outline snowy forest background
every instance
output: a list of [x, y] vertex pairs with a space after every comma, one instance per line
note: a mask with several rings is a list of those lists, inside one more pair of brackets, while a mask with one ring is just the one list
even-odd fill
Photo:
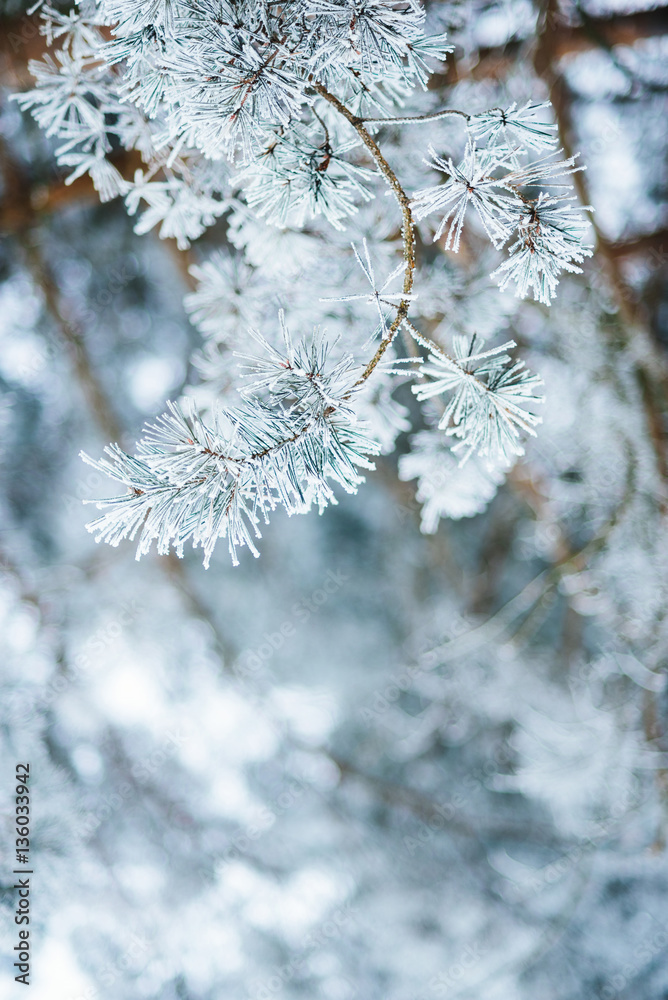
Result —
[[[96, 457], [110, 440], [131, 448], [143, 425], [186, 389], [202, 397], [201, 374], [224, 380], [216, 336], [205, 343], [183, 304], [206, 277], [238, 326], [262, 298], [262, 267], [276, 269], [294, 316], [306, 310], [298, 288], [311, 285], [313, 299], [338, 294], [336, 262], [304, 249], [301, 232], [258, 226], [244, 251], [261, 278], [238, 277], [240, 251], [223, 218], [183, 250], [154, 231], [139, 236], [119, 199], [102, 204], [85, 175], [66, 186], [51, 142], [9, 96], [33, 86], [27, 62], [45, 53], [37, 15], [5, 1], [1, 24], [0, 401], [2, 483], [0, 682], [2, 877], [5, 913], [12, 914], [13, 769], [19, 759], [31, 761], [34, 863], [32, 1000], [89, 998], [185, 1000], [323, 997], [327, 1000], [543, 1000], [668, 999], [667, 917], [668, 703], [666, 693], [666, 350], [668, 346], [668, 267], [666, 155], [667, 20], [664, 9], [603, 2], [539, 6], [524, 0], [427, 4], [430, 30], [447, 32], [455, 51], [408, 108], [416, 114], [445, 105], [474, 111], [549, 98], [566, 156], [579, 150], [588, 170], [575, 178], [581, 203], [593, 205], [596, 251], [581, 274], [563, 276], [552, 307], [500, 292], [487, 275], [498, 262], [473, 227], [457, 257], [424, 244], [425, 296], [497, 344], [513, 338], [544, 382], [543, 424], [486, 509], [472, 517], [444, 518], [431, 535], [404, 461], [419, 418], [407, 384], [394, 394], [414, 418], [360, 489], [317, 517], [273, 516], [255, 561], [246, 550], [233, 568], [222, 543], [205, 572], [199, 552], [135, 559], [133, 543], [96, 547], [82, 502], [110, 494], [105, 477], [79, 460], [80, 449]], [[396, 127], [384, 142], [398, 172], [420, 187], [427, 140]], [[369, 247], [389, 272], [396, 249], [396, 208], [380, 194], [365, 216], [387, 240]], [[10, 918], [2, 926], [5, 995], [18, 995], [8, 954], [14, 942]], [[333, 232], [332, 245], [345, 248], [351, 236]]]

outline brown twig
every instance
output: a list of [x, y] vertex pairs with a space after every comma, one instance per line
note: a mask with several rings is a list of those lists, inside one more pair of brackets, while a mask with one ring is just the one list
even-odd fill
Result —
[[[416, 252], [414, 226], [410, 204], [410, 200], [377, 144], [363, 124], [363, 120], [356, 116], [334, 95], [329, 92], [322, 84], [315, 82], [313, 86], [317, 93], [331, 104], [354, 128], [371, 154], [397, 200], [402, 213], [402, 237], [404, 257], [406, 262], [404, 274], [403, 294], [408, 297], [412, 291], [416, 262]], [[409, 307], [409, 298], [402, 299], [397, 309], [395, 317], [372, 359], [370, 360], [356, 384], [360, 385], [368, 379], [394, 339], [408, 313]]]

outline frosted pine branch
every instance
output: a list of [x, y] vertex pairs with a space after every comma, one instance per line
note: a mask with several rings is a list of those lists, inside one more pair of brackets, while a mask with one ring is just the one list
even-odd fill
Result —
[[535, 117], [537, 112], [545, 112], [550, 106], [549, 102], [538, 104], [529, 101], [519, 110], [515, 102], [506, 109], [495, 108], [488, 111], [471, 116], [468, 123], [469, 130], [473, 138], [477, 140], [483, 138], [494, 140], [498, 138], [506, 142], [519, 142], [521, 146], [527, 146], [538, 150], [556, 146], [558, 142], [556, 135], [557, 124], [547, 121], [537, 121]]
[[460, 243], [467, 209], [470, 204], [474, 207], [490, 240], [496, 245], [501, 245], [507, 239], [510, 229], [512, 195], [508, 196], [507, 189], [501, 179], [494, 176], [494, 172], [510, 165], [510, 151], [505, 147], [494, 147], [490, 150], [481, 150], [469, 141], [463, 160], [457, 166], [450, 157], [446, 160], [438, 156], [432, 146], [429, 150], [432, 159], [429, 165], [448, 176], [447, 184], [421, 190], [415, 196], [413, 203], [417, 220], [422, 219], [433, 212], [444, 213], [433, 237], [434, 241], [440, 239], [446, 231], [445, 249], [459, 250]]
[[505, 478], [507, 467], [503, 462], [496, 463], [474, 456], [463, 465], [446, 445], [441, 432], [430, 429], [418, 433], [413, 437], [411, 451], [399, 459], [399, 477], [404, 480], [417, 479], [416, 499], [422, 504], [421, 529], [426, 534], [434, 534], [441, 518], [459, 519], [481, 513], [492, 498]]
[[[98, 538], [113, 545], [140, 532], [137, 558], [146, 553], [155, 539], [160, 554], [167, 553], [171, 546], [182, 557], [186, 541], [202, 547], [207, 566], [219, 537], [227, 537], [233, 564], [238, 564], [237, 548], [246, 546], [257, 556], [255, 539], [260, 537], [259, 525], [280, 505], [290, 514], [305, 513], [315, 504], [321, 511], [336, 500], [332, 483], [353, 494], [364, 480], [357, 470], [375, 468], [367, 456], [378, 454], [379, 446], [360, 427], [350, 403], [357, 371], [347, 357], [326, 371], [327, 349], [321, 337], [294, 348], [284, 327], [287, 353], [282, 356], [270, 349], [268, 359], [254, 359], [249, 367], [253, 384], [248, 390], [250, 401], [234, 410], [220, 409], [214, 425], [205, 424], [190, 401], [169, 404], [169, 411], [147, 428], [134, 456], [127, 455], [115, 444], [105, 449], [108, 457], [95, 461], [84, 455], [84, 460], [128, 489], [126, 494], [97, 503], [108, 511], [87, 526]], [[254, 394], [268, 389], [271, 404]]]
[[[419, 374], [429, 381], [414, 386], [413, 391], [420, 401], [452, 392], [438, 425], [448, 435], [459, 439], [452, 452], [463, 454], [462, 465], [475, 453], [496, 463], [511, 464], [514, 457], [524, 454], [522, 435], [535, 435], [535, 428], [541, 419], [532, 409], [544, 399], [534, 391], [543, 383], [540, 377], [525, 370], [523, 361], [513, 362], [506, 351], [516, 346], [514, 340], [486, 351], [482, 350], [484, 343], [461, 336], [454, 336], [453, 343], [455, 357], [451, 357], [432, 345], [429, 360], [420, 367]], [[413, 330], [417, 340], [424, 342], [417, 332]]]
[[517, 212], [516, 233], [517, 239], [509, 248], [509, 257], [491, 274], [498, 279], [502, 290], [513, 280], [517, 285], [517, 295], [523, 299], [532, 288], [534, 297], [548, 306], [555, 294], [559, 273], [563, 270], [578, 274], [582, 270], [578, 265], [587, 257], [592, 255], [593, 249], [583, 242], [590, 224], [583, 218], [581, 206], [574, 206], [572, 198], [547, 197], [542, 192], [536, 202], [524, 204]]
[[[535, 428], [538, 378], [505, 353], [512, 341], [483, 352], [476, 338], [456, 338], [453, 358], [420, 334], [415, 323], [431, 330], [446, 318], [415, 286], [419, 266], [416, 222], [433, 223], [432, 239], [451, 251], [480, 238], [508, 256], [491, 270], [503, 289], [513, 280], [519, 294], [550, 303], [562, 271], [576, 271], [591, 250], [585, 242], [587, 223], [570, 192], [576, 159], [559, 157], [548, 104], [528, 102], [476, 113], [453, 107], [402, 116], [401, 107], [452, 49], [443, 33], [425, 34], [425, 9], [415, 0], [399, 5], [387, 0], [298, 0], [288, 5], [267, 5], [256, 0], [152, 0], [92, 0], [75, 13], [44, 12], [44, 31], [54, 51], [32, 66], [37, 86], [17, 98], [56, 143], [56, 154], [70, 181], [88, 172], [103, 201], [121, 196], [139, 234], [155, 229], [183, 249], [224, 216], [230, 249], [193, 269], [201, 285], [186, 303], [205, 340], [193, 363], [204, 379], [193, 391], [205, 406], [172, 403], [129, 456], [113, 445], [98, 466], [129, 491], [108, 501], [93, 529], [111, 544], [139, 535], [139, 555], [155, 540], [161, 553], [189, 542], [203, 547], [207, 563], [217, 539], [226, 536], [234, 562], [243, 545], [255, 552], [260, 525], [279, 504], [293, 514], [333, 502], [335, 484], [354, 492], [373, 454], [391, 450], [398, 433], [408, 430], [408, 412], [391, 395], [408, 370], [395, 351], [402, 327], [430, 353], [414, 389], [430, 424], [429, 401], [445, 395], [436, 448], [419, 448], [419, 494], [431, 505], [427, 523], [434, 526], [443, 511], [478, 511]], [[382, 128], [404, 123], [426, 127], [427, 167], [442, 175], [444, 181], [409, 194], [385, 149]], [[293, 344], [281, 313], [281, 337], [259, 334], [278, 305], [289, 306], [297, 322], [318, 328], [312, 339]], [[469, 493], [459, 506], [427, 488], [429, 456]], [[108, 157], [118, 147], [137, 152], [142, 163], [132, 177], [122, 176]], [[361, 293], [350, 279], [350, 238], [338, 234], [351, 226], [354, 258], [371, 288]], [[458, 127], [458, 147], [444, 154], [439, 124], [448, 118]], [[453, 454], [475, 463], [476, 475], [453, 472]], [[457, 301], [464, 329], [476, 305], [463, 294]], [[351, 313], [358, 301], [376, 311], [371, 325]], [[320, 295], [323, 277], [338, 294]], [[317, 303], [326, 305], [326, 316], [311, 315]]]

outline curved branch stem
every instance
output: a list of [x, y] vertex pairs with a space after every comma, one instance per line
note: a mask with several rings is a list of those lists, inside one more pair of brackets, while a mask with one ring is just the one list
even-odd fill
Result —
[[442, 109], [442, 110], [421, 115], [399, 117], [383, 118], [357, 118], [358, 122], [363, 123], [386, 124], [413, 124], [437, 120], [452, 115], [463, 117], [467, 122], [471, 120], [471, 116], [461, 111], [454, 109]]
[[[335, 95], [331, 93], [320, 83], [314, 81], [313, 86], [316, 92], [333, 106], [351, 125], [355, 129], [372, 156], [386, 180], [398, 203], [402, 213], [402, 237], [405, 266], [403, 288], [403, 295], [408, 296], [412, 291], [416, 266], [414, 224], [408, 196], [401, 185], [377, 144], [363, 124], [363, 120], [353, 114]], [[409, 298], [402, 298], [393, 321], [374, 355], [355, 385], [360, 385], [368, 379], [394, 339], [408, 313], [409, 307]]]
[[259, 451], [246, 456], [236, 457], [225, 455], [208, 448], [202, 448], [203, 453], [207, 454], [214, 458], [240, 466], [259, 460], [278, 451], [282, 448], [294, 442], [313, 429], [315, 421], [312, 416], [309, 421], [298, 431], [293, 435], [288, 438], [283, 439]]

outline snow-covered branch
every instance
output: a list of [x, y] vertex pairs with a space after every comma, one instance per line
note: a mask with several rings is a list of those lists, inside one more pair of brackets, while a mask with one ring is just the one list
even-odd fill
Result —
[[[587, 224], [568, 191], [576, 160], [559, 158], [548, 104], [528, 102], [482, 112], [445, 108], [402, 116], [401, 107], [452, 49], [443, 32], [425, 33], [425, 11], [416, 0], [397, 5], [389, 0], [305, 0], [269, 7], [254, 0], [157, 0], [147, 6], [134, 0], [97, 0], [68, 15], [44, 8], [44, 31], [54, 51], [33, 66], [37, 87], [18, 98], [57, 143], [57, 155], [72, 182], [87, 172], [104, 200], [122, 196], [140, 234], [155, 228], [185, 248], [216, 220], [227, 215], [229, 237], [246, 260], [236, 262], [212, 298], [203, 290], [191, 296], [194, 317], [208, 339], [195, 364], [207, 376], [224, 368], [220, 395], [206, 416], [191, 403], [174, 403], [149, 431], [132, 459], [113, 445], [99, 466], [128, 489], [94, 525], [100, 537], [113, 543], [140, 531], [140, 553], [156, 538], [160, 552], [189, 540], [204, 547], [207, 562], [217, 538], [226, 534], [234, 561], [238, 546], [254, 547], [259, 524], [278, 503], [295, 513], [333, 502], [332, 482], [354, 491], [367, 455], [391, 447], [407, 416], [390, 395], [408, 371], [398, 366], [397, 335], [407, 331], [431, 352], [414, 393], [423, 403], [443, 392], [452, 393], [439, 422], [443, 450], [456, 438], [452, 453], [506, 466], [523, 452], [523, 438], [535, 434], [534, 389], [539, 380], [504, 352], [511, 342], [481, 352], [475, 337], [455, 338], [454, 358], [425, 343], [414, 322], [431, 328], [446, 316], [424, 313], [415, 283], [419, 265], [417, 223], [437, 214], [433, 240], [456, 252], [466, 237], [486, 240], [509, 255], [492, 272], [503, 288], [512, 280], [523, 298], [530, 289], [543, 304], [552, 300], [561, 270], [576, 271], [590, 249], [584, 242]], [[321, 320], [307, 315], [309, 287], [313, 303], [373, 302], [379, 323], [371, 328], [329, 305], [326, 320], [308, 346], [261, 339], [264, 358], [248, 363], [248, 328], [267, 320], [267, 306], [294, 304], [309, 329]], [[382, 128], [406, 123], [429, 128], [427, 173], [416, 155], [408, 184], [385, 147]], [[351, 286], [339, 233], [353, 224], [364, 254], [353, 252], [373, 290], [361, 296]], [[399, 268], [385, 261], [379, 288], [372, 262], [381, 217], [388, 247], [402, 247]], [[338, 296], [319, 295], [323, 274], [309, 269], [308, 258], [328, 253]], [[442, 154], [443, 128], [450, 121], [464, 134], [463, 155]], [[111, 160], [118, 146], [139, 154], [143, 165], [125, 177]], [[236, 278], [245, 270], [246, 291], [265, 281], [259, 300], [245, 303]], [[377, 197], [382, 177], [399, 211], [387, 214]], [[424, 187], [431, 169], [446, 176], [445, 183]], [[270, 247], [292, 240], [284, 261]], [[214, 273], [206, 263], [197, 269], [205, 286]], [[248, 364], [235, 375], [234, 350]], [[495, 472], [480, 493], [488, 499]], [[402, 274], [401, 291], [386, 290]], [[292, 257], [293, 279], [282, 278]], [[366, 420], [374, 433], [359, 430]]]
[[266, 357], [248, 359], [247, 403], [232, 410], [219, 409], [214, 426], [207, 426], [191, 404], [168, 403], [168, 412], [147, 428], [134, 456], [127, 455], [115, 444], [106, 449], [108, 457], [95, 461], [84, 455], [86, 461], [128, 489], [124, 495], [97, 503], [108, 511], [88, 525], [98, 538], [116, 546], [122, 539], [140, 535], [137, 558], [146, 553], [155, 539], [159, 553], [166, 554], [172, 546], [180, 557], [187, 541], [203, 548], [207, 566], [218, 538], [226, 536], [233, 563], [238, 564], [237, 549], [246, 545], [257, 557], [254, 539], [261, 537], [259, 526], [280, 505], [290, 514], [308, 512], [314, 504], [321, 510], [336, 499], [331, 485], [336, 483], [352, 494], [364, 480], [357, 470], [375, 468], [366, 456], [378, 454], [378, 447], [357, 422], [349, 401], [354, 392], [357, 372], [351, 357], [327, 367], [327, 345], [319, 334], [295, 347], [283, 326], [286, 351], [282, 356], [263, 341]]

